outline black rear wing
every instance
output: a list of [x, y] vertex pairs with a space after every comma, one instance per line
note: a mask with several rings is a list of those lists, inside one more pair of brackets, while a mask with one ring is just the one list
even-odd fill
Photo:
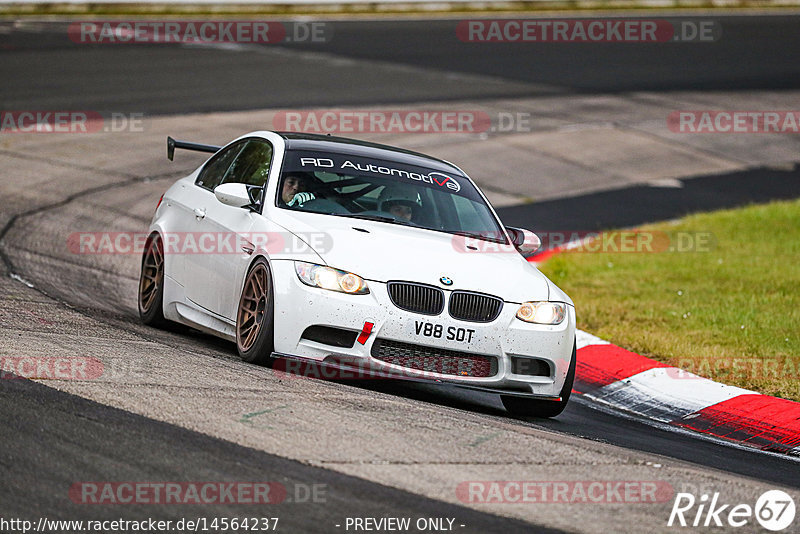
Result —
[[176, 140], [168, 136], [167, 139], [167, 156], [170, 161], [172, 161], [174, 157], [174, 152], [176, 148], [212, 153], [216, 153], [221, 147], [212, 145], [208, 145], [184, 141]]

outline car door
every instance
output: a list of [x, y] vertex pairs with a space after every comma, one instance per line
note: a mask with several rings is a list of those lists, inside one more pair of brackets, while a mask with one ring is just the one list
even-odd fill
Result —
[[198, 205], [204, 216], [197, 218], [198, 254], [194, 255], [188, 267], [191, 288], [187, 288], [187, 297], [200, 306], [229, 320], [234, 321], [239, 298], [239, 275], [243, 263], [249, 263], [253, 250], [246, 246], [247, 240], [238, 237], [249, 233], [258, 214], [247, 208], [238, 208], [220, 203], [213, 193], [213, 188], [223, 183], [242, 183], [259, 188], [252, 191], [253, 198], [260, 201], [272, 161], [273, 147], [268, 141], [261, 139], [250, 139], [245, 142], [221, 177], [216, 182], [217, 175], [212, 176], [199, 187], [203, 190], [203, 199]]
[[171, 206], [175, 208], [172, 213], [172, 223], [164, 236], [167, 255], [173, 260], [169, 275], [187, 289], [192, 283], [189, 273], [193, 271], [193, 263], [196, 259], [192, 245], [195, 238], [195, 233], [199, 231], [200, 223], [205, 216], [205, 207], [208, 203], [208, 196], [213, 187], [219, 184], [236, 156], [244, 146], [245, 142], [237, 142], [219, 151], [207, 161], [199, 173], [194, 184], [180, 183], [180, 189], [169, 201]]

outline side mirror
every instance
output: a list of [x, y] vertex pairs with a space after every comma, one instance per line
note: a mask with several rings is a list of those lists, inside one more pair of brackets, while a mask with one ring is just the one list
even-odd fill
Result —
[[515, 247], [523, 256], [527, 257], [531, 255], [539, 249], [541, 245], [541, 240], [536, 234], [528, 230], [512, 227], [505, 227], [512, 239], [512, 243]]
[[218, 201], [226, 205], [241, 208], [249, 206], [254, 202], [251, 199], [246, 185], [242, 183], [227, 183], [217, 186], [214, 190], [214, 194]]

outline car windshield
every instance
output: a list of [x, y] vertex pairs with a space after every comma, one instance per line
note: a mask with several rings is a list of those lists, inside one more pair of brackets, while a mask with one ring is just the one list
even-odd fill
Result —
[[468, 236], [506, 244], [505, 234], [484, 200], [472, 183], [462, 175], [391, 161], [341, 154], [287, 150], [275, 205], [285, 209], [380, 221], [386, 223], [412, 226], [451, 234]]

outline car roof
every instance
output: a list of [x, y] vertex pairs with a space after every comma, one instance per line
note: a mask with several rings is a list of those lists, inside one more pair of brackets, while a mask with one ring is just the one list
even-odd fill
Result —
[[453, 172], [463, 175], [463, 171], [449, 162], [420, 153], [396, 147], [354, 139], [334, 136], [293, 132], [274, 132], [284, 138], [287, 150], [316, 150], [348, 155], [386, 159], [400, 163], [426, 167], [442, 171]]

